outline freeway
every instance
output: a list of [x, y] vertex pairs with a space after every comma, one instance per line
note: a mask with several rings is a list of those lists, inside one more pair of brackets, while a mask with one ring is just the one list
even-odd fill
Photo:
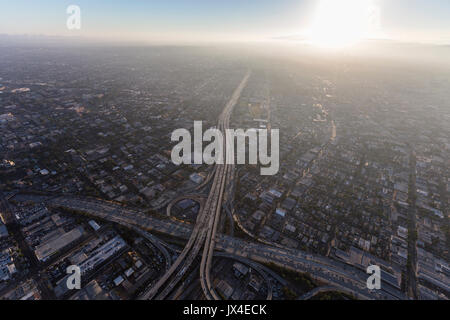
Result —
[[95, 217], [125, 225], [129, 225], [138, 227], [142, 229], [175, 237], [177, 238], [186, 239], [192, 233], [192, 229], [187, 226], [183, 223], [170, 220], [169, 219], [165, 220], [155, 218], [140, 211], [127, 208], [110, 202], [89, 198], [83, 198], [72, 196], [63, 196], [55, 198], [41, 201], [52, 207], [61, 207], [68, 210], [82, 212]]
[[147, 232], [134, 226], [130, 226], [130, 229], [132, 229], [142, 236], [155, 246], [163, 255], [165, 259], [166, 263], [166, 271], [170, 268], [171, 264], [171, 256], [162, 242], [158, 238]]
[[[202, 247], [204, 246], [200, 270], [200, 277], [203, 289], [207, 298], [219, 299], [219, 297], [215, 292], [210, 283], [210, 272], [213, 250], [214, 252], [214, 240], [222, 206], [222, 201], [229, 170], [228, 166], [223, 164], [216, 164], [214, 171], [214, 180], [205, 205], [201, 209], [198, 215], [196, 223], [187, 243], [180, 255], [170, 268], [157, 283], [146, 291], [140, 298], [144, 300], [154, 298], [160, 300], [166, 298], [170, 293], [185, 276], [187, 272], [197, 257]], [[219, 129], [223, 132], [228, 126], [231, 113], [248, 81], [251, 72], [247, 72], [245, 76], [227, 104], [219, 119]], [[225, 141], [226, 143], [226, 134], [224, 136]]]
[[[400, 290], [393, 295], [383, 290], [367, 290], [366, 285], [367, 274], [360, 269], [323, 256], [309, 254], [299, 250], [281, 248], [231, 237], [219, 233], [215, 240], [215, 250], [220, 251], [265, 264], [270, 264], [300, 272], [307, 272], [315, 279], [345, 291], [352, 292], [358, 299], [408, 299]], [[117, 223], [128, 228], [132, 226], [185, 240], [190, 239], [189, 235], [195, 233], [191, 226], [175, 221], [159, 219], [143, 213], [114, 204], [96, 199], [67, 196], [51, 199], [33, 196], [33, 201], [44, 202], [49, 206], [54, 206], [89, 215], [101, 219]], [[14, 200], [20, 201], [20, 197], [15, 197]]]
[[216, 175], [213, 184], [213, 188], [218, 188], [219, 192], [211, 192], [206, 206], [204, 210], [209, 212], [208, 216], [210, 217], [207, 229], [207, 237], [204, 248], [200, 268], [200, 280], [203, 291], [208, 300], [220, 300], [220, 296], [216, 292], [211, 281], [211, 268], [216, 238], [218, 224], [220, 220], [220, 214], [222, 210], [222, 205], [225, 191], [234, 172], [234, 152], [228, 153], [227, 150], [233, 150], [234, 141], [228, 138], [226, 132], [229, 127], [230, 118], [233, 110], [239, 99], [243, 90], [246, 86], [251, 74], [249, 70], [244, 78], [228, 103], [220, 117], [218, 129], [223, 133], [225, 150], [225, 164], [216, 165]]
[[217, 236], [216, 249], [225, 252], [250, 259], [265, 264], [274, 264], [293, 271], [309, 273], [313, 279], [326, 283], [340, 289], [345, 292], [351, 292], [359, 299], [367, 300], [371, 299], [386, 300], [407, 299], [406, 295], [400, 291], [390, 288], [389, 292], [382, 287], [382, 290], [369, 290], [366, 285], [367, 275], [364, 271], [341, 262], [325, 257], [306, 253], [302, 251], [285, 248], [272, 247], [268, 245], [246, 241], [223, 235]]

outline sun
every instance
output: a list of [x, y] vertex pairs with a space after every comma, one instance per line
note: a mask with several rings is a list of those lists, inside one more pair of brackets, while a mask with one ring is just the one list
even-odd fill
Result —
[[379, 12], [372, 0], [320, 0], [314, 21], [307, 33], [308, 42], [318, 47], [333, 48], [345, 47], [356, 43], [365, 38], [369, 37], [374, 30], [378, 28], [379, 20], [378, 16]]

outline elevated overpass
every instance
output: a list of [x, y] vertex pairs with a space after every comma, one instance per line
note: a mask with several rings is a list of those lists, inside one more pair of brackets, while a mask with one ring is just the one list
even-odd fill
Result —
[[[367, 275], [362, 271], [354, 267], [326, 257], [310, 254], [297, 250], [275, 247], [259, 243], [251, 242], [217, 233], [214, 245], [214, 250], [234, 255], [267, 265], [271, 264], [297, 272], [307, 272], [314, 279], [339, 289], [344, 292], [350, 292], [359, 299], [387, 299], [392, 300], [409, 298], [399, 290], [395, 295], [382, 290], [367, 290], [366, 285]], [[71, 196], [64, 196], [55, 198], [43, 197], [33, 197], [34, 202], [44, 202], [51, 207], [57, 207], [69, 210], [75, 213], [85, 214], [100, 219], [113, 222], [128, 228], [134, 227], [183, 240], [189, 240], [194, 230], [193, 226], [167, 219], [156, 218], [138, 211], [105, 201], [89, 198], [83, 198]], [[14, 201], [21, 201], [20, 197], [13, 197]]]

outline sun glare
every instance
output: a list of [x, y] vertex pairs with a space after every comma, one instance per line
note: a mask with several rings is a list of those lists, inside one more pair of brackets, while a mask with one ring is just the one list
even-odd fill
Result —
[[307, 33], [307, 37], [310, 43], [318, 47], [333, 48], [345, 47], [356, 43], [365, 38], [370, 37], [375, 30], [379, 28], [379, 13], [378, 8], [374, 5], [372, 0], [320, 0], [314, 21]]

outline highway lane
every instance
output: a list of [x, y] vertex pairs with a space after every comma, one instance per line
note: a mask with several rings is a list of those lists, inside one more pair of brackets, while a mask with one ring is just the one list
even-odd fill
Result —
[[[139, 211], [130, 209], [114, 204], [108, 202], [90, 198], [84, 199], [76, 197], [59, 197], [46, 201], [47, 205], [55, 207], [61, 207], [70, 210], [78, 211], [103, 219], [119, 223], [124, 222], [128, 223], [139, 228], [158, 233], [160, 233], [184, 239], [188, 239], [192, 232], [191, 228], [183, 223], [174, 221], [158, 219]], [[127, 216], [127, 219], [122, 218]]]
[[[180, 255], [171, 267], [160, 280], [141, 297], [143, 299], [165, 299], [169, 294], [185, 276], [188, 270], [198, 255], [202, 247], [208, 248], [207, 252], [202, 257], [202, 261], [200, 270], [202, 279], [202, 273], [205, 269], [201, 267], [205, 265], [210, 268], [211, 259], [208, 254], [213, 251], [212, 239], [215, 234], [212, 230], [217, 229], [217, 223], [215, 219], [220, 215], [222, 201], [226, 174], [228, 169], [226, 165], [216, 164], [214, 171], [214, 178], [212, 186], [205, 205], [200, 211], [197, 218], [196, 224], [187, 244]], [[245, 76], [227, 104], [219, 119], [219, 128], [224, 133], [223, 129], [227, 127], [231, 112], [238, 100], [244, 87], [245, 87], [251, 72], [247, 72]], [[212, 249], [209, 248], [211, 244]]]
[[[186, 258], [190, 252], [193, 247], [197, 249], [198, 243], [198, 237], [201, 236], [201, 231], [203, 223], [203, 215], [199, 214], [196, 225], [189, 238], [188, 242], [183, 250], [171, 267], [159, 280], [156, 284], [147, 290], [139, 299], [144, 300], [152, 299], [156, 296], [161, 288], [165, 286], [166, 290], [162, 294], [163, 296], [167, 292], [167, 288], [173, 288], [175, 284], [171, 284], [164, 286], [171, 276], [174, 275], [178, 268], [182, 267], [175, 277], [176, 281], [182, 278], [182, 274], [184, 274], [187, 268], [183, 266]], [[160, 294], [159, 298], [163, 297]]]
[[367, 289], [366, 282], [368, 276], [364, 271], [341, 262], [324, 257], [308, 254], [297, 250], [276, 248], [264, 244], [254, 243], [230, 237], [223, 235], [219, 235], [217, 242], [217, 249], [229, 253], [244, 257], [262, 263], [271, 263], [298, 272], [305, 272], [310, 274], [313, 279], [323, 282], [341, 289], [343, 291], [352, 292], [359, 299], [376, 299], [385, 300], [408, 299], [406, 295], [398, 290], [371, 290]]
[[129, 228], [135, 231], [150, 242], [151, 243], [162, 253], [166, 261], [166, 271], [169, 269], [172, 263], [172, 259], [171, 256], [164, 245], [163, 244], [159, 239], [146, 231], [145, 231], [134, 226], [130, 226]]
[[229, 129], [229, 123], [232, 112], [248, 82], [252, 72], [248, 71], [225, 108], [219, 119], [219, 123], [218, 128], [223, 134], [224, 143], [223, 144], [224, 148], [225, 164], [216, 165], [216, 175], [214, 179], [214, 187], [220, 186], [219, 193], [210, 193], [210, 201], [211, 207], [205, 207], [210, 213], [207, 215], [210, 217], [207, 229], [207, 237], [204, 248], [200, 268], [200, 281], [205, 297], [209, 300], [219, 300], [221, 299], [213, 287], [211, 279], [211, 269], [214, 252], [216, 234], [222, 208], [224, 193], [230, 179], [230, 175], [234, 172], [234, 165], [229, 163], [234, 163], [234, 152], [229, 155], [226, 151], [234, 147], [234, 141], [229, 140], [226, 134], [226, 130]]
[[[357, 297], [363, 299], [408, 299], [405, 295], [399, 292], [394, 296], [387, 294], [382, 289], [379, 293], [375, 290], [369, 291], [365, 286], [367, 275], [361, 270], [352, 266], [321, 256], [310, 254], [297, 250], [275, 247], [269, 245], [246, 241], [219, 234], [215, 238], [214, 249], [262, 263], [272, 263], [278, 266], [301, 272], [306, 272], [318, 280], [333, 286], [353, 292], [360, 293]], [[126, 227], [134, 226], [144, 230], [154, 231], [181, 239], [189, 239], [193, 231], [192, 227], [178, 222], [162, 220], [109, 202], [95, 199], [85, 199], [78, 197], [66, 196], [48, 200], [47, 205], [55, 206], [86, 214], [95, 217], [120, 224]], [[202, 238], [205, 233], [203, 224]], [[200, 246], [197, 241], [197, 248]]]

